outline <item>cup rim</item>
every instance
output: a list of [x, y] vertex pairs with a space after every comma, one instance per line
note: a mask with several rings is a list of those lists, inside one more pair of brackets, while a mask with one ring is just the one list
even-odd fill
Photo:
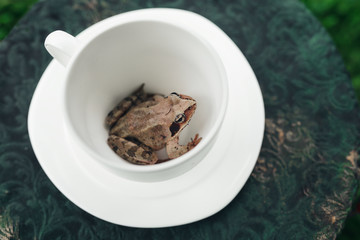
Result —
[[[220, 129], [224, 119], [228, 103], [228, 78], [225, 67], [219, 55], [216, 50], [206, 39], [182, 25], [177, 24], [173, 22], [167, 22], [166, 19], [161, 19], [161, 14], [167, 11], [182, 11], [191, 14], [197, 15], [204, 19], [209, 23], [215, 25], [207, 19], [198, 14], [184, 10], [166, 9], [145, 9], [143, 10], [137, 10], [120, 14], [103, 20], [87, 28], [86, 31], [94, 32], [92, 36], [85, 41], [73, 55], [66, 67], [65, 82], [63, 92], [63, 99], [62, 110], [64, 114], [65, 125], [64, 125], [70, 136], [76, 143], [80, 145], [79, 149], [83, 150], [97, 160], [108, 167], [115, 168], [115, 170], [120, 170], [128, 172], [147, 173], [156, 172], [172, 168], [182, 164], [195, 157], [210, 144]], [[137, 22], [155, 22], [168, 25], [185, 31], [193, 36], [204, 45], [213, 57], [221, 73], [222, 77], [220, 77], [222, 89], [221, 89], [223, 97], [219, 108], [220, 110], [214, 123], [204, 139], [192, 150], [177, 158], [159, 164], [149, 165], [141, 165], [129, 164], [123, 165], [108, 161], [100, 154], [83, 142], [77, 131], [71, 122], [68, 110], [68, 104], [67, 91], [69, 84], [68, 80], [74, 69], [74, 64], [82, 53], [86, 50], [89, 45], [103, 34], [123, 25], [135, 23]], [[103, 23], [104, 27], [99, 31], [95, 31], [95, 25], [98, 25]], [[148, 12], [151, 11], [154, 15], [148, 14], [142, 17], [142, 12]], [[110, 20], [112, 21], [110, 24], [106, 25], [106, 21]], [[117, 21], [113, 21], [115, 18], [119, 18]], [[119, 156], [120, 160], [126, 161]], [[126, 19], [126, 17], [132, 15], [130, 18]]]

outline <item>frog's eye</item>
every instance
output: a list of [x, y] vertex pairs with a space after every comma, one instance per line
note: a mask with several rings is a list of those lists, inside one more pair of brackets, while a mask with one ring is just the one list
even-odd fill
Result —
[[177, 123], [183, 123], [184, 122], [186, 118], [185, 114], [181, 113], [183, 114], [179, 114], [175, 117], [174, 122]]
[[180, 97], [180, 95], [178, 93], [174, 92], [173, 92], [169, 95], [174, 95], [178, 97]]

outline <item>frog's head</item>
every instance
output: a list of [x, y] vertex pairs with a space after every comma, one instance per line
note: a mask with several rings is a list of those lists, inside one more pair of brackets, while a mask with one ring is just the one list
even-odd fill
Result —
[[192, 117], [196, 109], [196, 101], [192, 98], [189, 96], [184, 95], [173, 92], [169, 96], [172, 100], [173, 104], [174, 118], [172, 123], [170, 126], [171, 136], [173, 137], [177, 135], [181, 132], [184, 127], [188, 124]]

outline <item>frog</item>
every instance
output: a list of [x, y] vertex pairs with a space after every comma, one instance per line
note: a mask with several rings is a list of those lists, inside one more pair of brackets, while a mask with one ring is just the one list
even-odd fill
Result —
[[[145, 92], [144, 88], [144, 83], [131, 94], [119, 102], [108, 114], [105, 120], [105, 124], [109, 131], [107, 143], [114, 152], [123, 159], [131, 163], [139, 165], [151, 165], [168, 161], [181, 156], [196, 147], [202, 139], [198, 133], [185, 145], [179, 144], [179, 136], [182, 130], [188, 125], [194, 114], [197, 106], [196, 102], [192, 97], [174, 92], [166, 96], [159, 94], [150, 94]], [[165, 148], [168, 158], [163, 159], [159, 159], [156, 152]]]

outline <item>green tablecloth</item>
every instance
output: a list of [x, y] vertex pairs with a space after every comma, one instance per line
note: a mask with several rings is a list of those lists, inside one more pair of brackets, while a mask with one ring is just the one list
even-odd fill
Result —
[[[183, 0], [146, 0], [142, 1], [118, 0], [48, 0], [37, 3], [0, 45], [0, 239], [45, 239], [291, 239], [332, 239], [339, 233], [349, 212], [357, 185], [359, 138], [359, 111], [350, 80], [343, 63], [331, 39], [313, 16], [297, 0], [203, 0], [199, 1]], [[43, 47], [44, 38], [53, 30], [62, 29], [75, 35], [90, 25], [109, 16], [132, 10], [150, 7], [165, 7], [185, 9], [198, 13], [210, 19], [227, 33], [247, 57], [259, 81], [264, 98], [266, 111], [266, 127], [263, 145], [256, 167], [245, 186], [235, 199], [224, 209], [213, 216], [198, 222], [177, 227], [158, 229], [138, 229], [114, 225], [91, 216], [66, 199], [52, 184], [40, 167], [31, 147], [27, 131], [27, 116], [30, 101], [38, 81], [51, 59]]]

